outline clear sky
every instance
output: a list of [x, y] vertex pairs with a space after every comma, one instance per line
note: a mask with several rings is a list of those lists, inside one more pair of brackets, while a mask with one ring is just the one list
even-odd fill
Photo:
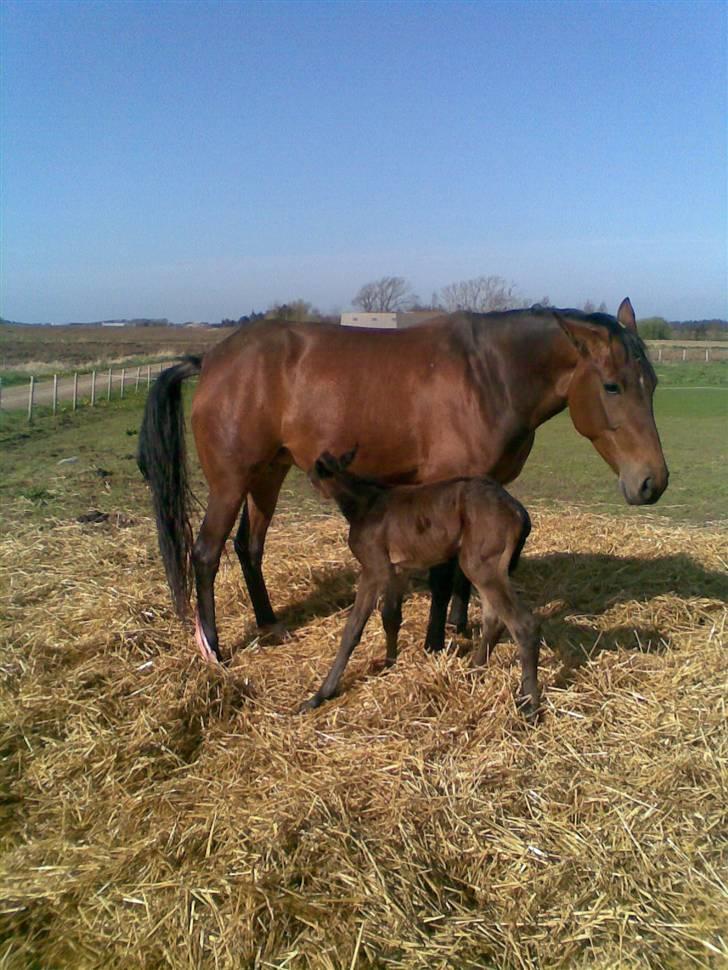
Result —
[[4, 0], [2, 7], [2, 317], [24, 321], [61, 321], [143, 316], [216, 321], [300, 297], [327, 311], [347, 307], [360, 284], [383, 275], [404, 275], [423, 299], [448, 283], [482, 274], [499, 274], [516, 283], [522, 297], [568, 306], [605, 300], [611, 311], [629, 294], [639, 316], [659, 314], [671, 319], [728, 316], [726, 4], [719, 0], [679, 2], [375, 2], [48, 2]]

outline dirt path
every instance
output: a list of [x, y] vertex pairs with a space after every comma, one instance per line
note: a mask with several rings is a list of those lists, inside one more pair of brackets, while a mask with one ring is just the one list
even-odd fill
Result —
[[[149, 371], [146, 366], [140, 368], [138, 382], [136, 368], [126, 369], [124, 376], [124, 395], [146, 392], [149, 380], [153, 379], [159, 372], [163, 365], [152, 365]], [[0, 410], [26, 410], [29, 402], [29, 383], [3, 388], [0, 400]], [[122, 370], [112, 372], [110, 382], [108, 371], [96, 372], [95, 400], [104, 400], [121, 394]], [[53, 402], [53, 379], [45, 378], [34, 383], [33, 398], [34, 406], [51, 406]], [[59, 403], [72, 401], [74, 392], [74, 380], [72, 376], [59, 378], [57, 385], [57, 399]], [[84, 399], [91, 400], [93, 377], [91, 373], [78, 374], [77, 398], [80, 405]]]

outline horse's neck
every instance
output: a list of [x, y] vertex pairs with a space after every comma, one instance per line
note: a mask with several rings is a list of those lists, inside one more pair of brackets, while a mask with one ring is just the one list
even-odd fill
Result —
[[[560, 328], [555, 323], [553, 329], [545, 327], [541, 330], [525, 328], [521, 331], [515, 330], [508, 334], [502, 344], [502, 351], [509, 359], [510, 366], [505, 366], [505, 379], [508, 383], [507, 392], [510, 400], [519, 414], [523, 416], [525, 430], [532, 431], [566, 407], [568, 386], [576, 364], [572, 349], [563, 338]], [[532, 372], [528, 380], [524, 380], [522, 367], [517, 365], [527, 360]]]

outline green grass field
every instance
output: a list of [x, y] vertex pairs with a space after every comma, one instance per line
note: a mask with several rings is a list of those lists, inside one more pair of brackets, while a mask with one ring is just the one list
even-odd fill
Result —
[[534, 449], [519, 480], [513, 485], [513, 491], [526, 504], [539, 503], [576, 505], [598, 511], [637, 516], [667, 516], [676, 520], [702, 523], [728, 519], [728, 478], [724, 472], [728, 461], [728, 388], [658, 388], [655, 398], [656, 419], [670, 473], [670, 485], [657, 505], [647, 508], [631, 508], [625, 505], [619, 493], [616, 479], [596, 452], [575, 430], [567, 413], [563, 413], [539, 429]]
[[36, 326], [23, 326], [0, 324], [0, 378], [5, 387], [26, 383], [31, 373], [39, 379], [55, 373], [61, 375], [124, 364], [129, 367], [153, 361], [168, 360], [185, 353], [203, 353], [230, 333], [230, 329], [191, 327], [166, 327]]
[[[566, 412], [540, 428], [533, 451], [519, 480], [511, 488], [528, 505], [575, 505], [589, 510], [636, 517], [636, 524], [644, 517], [666, 516], [680, 522], [702, 523], [728, 520], [728, 479], [724, 470], [728, 460], [728, 387], [701, 388], [667, 386], [664, 373], [655, 398], [656, 417], [671, 474], [670, 487], [656, 507], [634, 509], [624, 505], [614, 476], [589, 443], [576, 432]], [[130, 514], [147, 507], [147, 497], [134, 460], [143, 405], [143, 395], [72, 413], [67, 410], [55, 418], [42, 412], [31, 426], [22, 414], [0, 414], [0, 449], [4, 458], [0, 497], [25, 496], [28, 515], [74, 515], [93, 507]], [[302, 475], [292, 474], [283, 489], [282, 508], [321, 508]], [[196, 490], [204, 498], [204, 484], [193, 459]]]

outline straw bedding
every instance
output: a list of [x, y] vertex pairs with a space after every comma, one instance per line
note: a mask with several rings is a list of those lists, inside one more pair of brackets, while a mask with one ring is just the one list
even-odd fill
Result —
[[132, 515], [92, 524], [53, 521], [35, 525], [20, 503], [12, 510], [18, 529], [0, 540], [2, 650], [3, 854], [0, 888], [0, 963], [5, 967], [246, 967], [337, 968], [716, 967], [726, 965], [726, 563], [728, 543], [720, 530], [679, 528], [642, 517], [604, 518], [568, 510], [538, 510], [517, 583], [545, 620], [542, 672], [546, 709], [542, 723], [531, 729], [518, 716], [513, 701], [518, 675], [514, 647], [504, 642], [485, 673], [471, 674], [464, 649], [433, 658], [421, 650], [428, 601], [420, 584], [406, 604], [399, 663], [384, 675], [377, 664], [385, 649], [379, 619], [373, 618], [347, 672], [341, 697], [314, 713], [297, 717], [295, 707], [319, 685], [337, 645], [356, 579], [341, 520], [326, 514], [285, 515], [274, 524], [267, 551], [267, 577], [293, 635], [278, 647], [257, 642], [233, 553], [224, 558], [217, 586], [222, 643], [233, 659], [225, 670], [204, 667], [188, 631], [171, 616], [150, 519]]

